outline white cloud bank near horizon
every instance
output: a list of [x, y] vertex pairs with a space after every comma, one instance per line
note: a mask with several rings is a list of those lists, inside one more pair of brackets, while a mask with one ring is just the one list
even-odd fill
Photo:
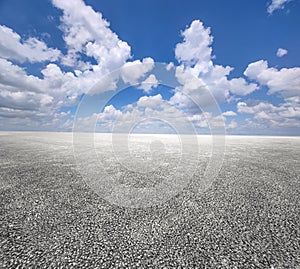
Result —
[[[113, 91], [119, 78], [126, 83], [139, 84], [138, 88], [148, 94], [160, 84], [153, 73], [143, 78], [154, 66], [154, 60], [149, 57], [132, 61], [131, 46], [121, 39], [112, 31], [100, 12], [95, 11], [81, 0], [68, 1], [52, 0], [53, 5], [63, 11], [60, 27], [67, 50], [66, 55], [56, 48], [51, 48], [43, 41], [35, 37], [24, 39], [12, 29], [4, 25], [0, 26], [0, 129], [49, 130], [71, 130], [74, 116], [70, 111], [62, 111], [62, 109], [78, 105], [81, 94], [86, 94], [99, 80], [104, 75], [118, 68], [122, 70], [121, 77], [108, 79], [100, 89]], [[175, 64], [176, 76], [182, 86], [175, 89], [174, 95], [168, 100], [163, 100], [161, 95], [141, 97], [138, 101], [131, 105], [133, 109], [122, 111], [111, 105], [106, 107], [102, 113], [93, 114], [88, 117], [97, 117], [99, 124], [110, 129], [113, 123], [118, 117], [129, 118], [134, 116], [138, 118], [144, 117], [141, 110], [151, 116], [167, 115], [172, 118], [171, 111], [180, 122], [180, 109], [182, 109], [192, 123], [199, 128], [207, 127], [207, 121], [218, 123], [220, 119], [225, 121], [228, 129], [235, 131], [241, 126], [251, 129], [254, 125], [263, 128], [300, 127], [299, 107], [300, 85], [300, 67], [278, 69], [270, 66], [266, 60], [260, 60], [248, 64], [243, 76], [230, 78], [233, 67], [216, 64], [212, 49], [213, 39], [210, 28], [205, 26], [201, 20], [195, 20], [181, 32], [183, 41], [175, 46], [175, 55], [178, 65]], [[236, 103], [236, 111], [227, 111], [218, 117], [196, 111], [191, 103], [181, 92], [182, 88], [192, 97], [199, 94], [195, 81], [205, 85], [212, 93], [220, 104]], [[274, 105], [265, 101], [257, 100], [253, 103], [244, 101], [249, 94], [266, 89], [268, 95], [281, 95], [282, 104]], [[39, 76], [33, 75], [21, 66], [23, 62], [32, 63], [44, 63]], [[267, 9], [270, 14], [284, 6], [285, 0], [273, 0]], [[288, 51], [280, 51], [280, 58]], [[197, 80], [190, 80], [191, 73]], [[94, 58], [93, 63], [86, 58]], [[66, 72], [66, 67], [74, 69]], [[131, 67], [129, 73], [127, 67]]]

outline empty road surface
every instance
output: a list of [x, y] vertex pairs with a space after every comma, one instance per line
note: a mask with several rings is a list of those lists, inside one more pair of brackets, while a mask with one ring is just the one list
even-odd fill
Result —
[[[299, 252], [300, 248], [299, 206], [300, 190], [300, 137], [246, 137], [230, 136], [226, 138], [226, 149], [222, 166], [217, 176], [206, 191], [198, 191], [197, 184], [202, 177], [210, 157], [209, 141], [201, 138], [199, 163], [187, 185], [163, 204], [146, 207], [129, 207], [110, 202], [92, 188], [79, 170], [74, 157], [71, 133], [14, 133], [2, 132], [0, 136], [0, 268], [275, 268], [300, 268]], [[96, 146], [97, 155], [102, 162], [108, 177], [117, 177], [116, 182], [122, 186], [138, 186], [151, 187], [159, 183], [165, 174], [176, 170], [176, 158], [181, 156], [177, 146], [167, 145], [163, 146], [164, 141], [173, 141], [171, 136], [156, 136], [150, 152], [145, 139], [138, 135], [130, 147], [139, 160], [150, 158], [158, 161], [153, 172], [148, 164], [146, 173], [142, 173], [143, 162], [138, 164], [130, 159], [118, 160], [120, 153], [112, 153], [109, 149], [109, 135], [98, 135]], [[192, 159], [187, 161], [187, 171]], [[160, 157], [163, 148], [165, 158]], [[181, 173], [177, 180], [185, 178]], [[127, 162], [129, 167], [118, 162]]]

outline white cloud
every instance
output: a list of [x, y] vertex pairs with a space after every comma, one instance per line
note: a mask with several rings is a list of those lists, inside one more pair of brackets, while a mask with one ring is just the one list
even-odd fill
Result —
[[97, 132], [109, 131], [120, 132], [130, 129], [134, 132], [151, 132], [155, 133], [174, 132], [184, 133], [194, 131], [194, 128], [209, 131], [209, 127], [224, 126], [224, 116], [213, 116], [212, 113], [206, 112], [200, 114], [190, 115], [175, 107], [166, 100], [163, 100], [162, 96], [159, 94], [154, 96], [143, 96], [135, 103], [127, 105], [122, 111], [116, 109], [112, 106], [106, 107], [102, 113], [95, 113], [87, 117], [78, 119], [79, 123], [77, 124], [84, 129], [91, 129], [97, 120]]
[[[204, 87], [212, 93], [218, 102], [223, 102], [227, 99], [232, 98], [232, 94], [237, 95], [247, 95], [258, 89], [257, 85], [254, 83], [249, 83], [243, 78], [236, 78], [229, 80], [228, 77], [233, 68], [229, 66], [214, 65], [211, 46], [213, 39], [211, 35], [210, 28], [205, 28], [202, 22], [198, 20], [192, 22], [190, 26], [182, 32], [183, 42], [176, 45], [175, 53], [176, 59], [182, 64], [176, 68], [176, 76], [178, 80], [183, 86], [184, 92], [189, 94], [192, 97], [200, 94], [201, 90]], [[171, 100], [179, 104], [180, 98], [183, 102], [182, 106], [187, 106], [188, 100], [180, 94], [178, 94]]]
[[199, 128], [218, 127], [225, 126], [225, 119], [222, 115], [214, 116], [209, 112], [204, 112], [200, 114], [195, 114], [191, 116], [188, 117], [188, 118], [192, 123], [193, 121], [194, 126]]
[[253, 63], [250, 63], [244, 73], [245, 75], [251, 79], [255, 79], [259, 77], [263, 71], [267, 70], [268, 69], [268, 65], [267, 61], [261, 60]]
[[154, 67], [154, 63], [153, 59], [148, 57], [149, 58], [144, 58], [142, 61], [138, 60], [132, 62], [128, 62], [124, 64], [121, 70], [121, 75], [122, 79], [125, 83], [129, 83], [132, 85], [137, 84], [139, 79], [144, 77], [145, 76], [147, 72], [151, 71]]
[[249, 84], [244, 78], [235, 78], [229, 81], [230, 87], [230, 92], [231, 92], [238, 95], [243, 96], [247, 95], [253, 92], [258, 89], [258, 86], [256, 84], [252, 83]]
[[283, 93], [287, 97], [298, 96], [300, 91], [300, 67], [288, 68], [283, 68], [279, 70], [275, 68], [268, 68], [268, 61], [261, 60], [256, 62], [249, 64], [247, 68], [244, 73], [248, 78], [255, 80], [261, 84], [267, 86], [269, 89], [269, 94], [271, 94], [279, 92]]
[[267, 102], [259, 102], [259, 103], [252, 106], [249, 106], [247, 103], [243, 102], [239, 102], [237, 105], [237, 111], [240, 113], [254, 114], [258, 113], [262, 111], [266, 111], [271, 112], [276, 111], [277, 108], [273, 105]]
[[175, 76], [177, 79], [179, 83], [183, 85], [183, 88], [186, 93], [190, 93], [195, 90], [199, 89], [201, 87], [205, 86], [204, 82], [202, 80], [191, 73], [192, 69], [188, 69], [181, 65], [182, 66], [177, 66], [175, 70]]
[[131, 57], [131, 48], [127, 43], [119, 39], [117, 35], [110, 30], [108, 22], [103, 18], [101, 13], [95, 11], [81, 0], [66, 1], [56, 0], [51, 0], [55, 6], [63, 11], [62, 22], [61, 28], [64, 33], [64, 37], [68, 50], [68, 54], [64, 59], [64, 64], [71, 66], [75, 66], [85, 68], [89, 65], [82, 65], [82, 62], [78, 59], [80, 58], [79, 53], [82, 53], [94, 58], [103, 74], [120, 67]]
[[185, 124], [188, 120], [184, 113], [170, 105], [167, 101], [163, 100], [161, 95], [160, 94], [153, 96], [142, 96], [136, 103], [126, 106], [124, 110], [122, 111], [115, 109], [112, 105], [106, 107], [102, 113], [95, 113], [89, 116], [83, 118], [79, 118], [77, 124], [82, 130], [90, 130], [97, 121], [97, 131], [101, 132], [106, 131], [114, 131], [119, 132], [124, 130], [128, 130], [128, 128], [134, 128], [130, 131], [137, 131], [141, 132], [150, 131], [155, 133], [158, 132], [164, 132], [173, 128], [181, 124]]
[[234, 116], [238, 115], [233, 111], [225, 111], [227, 112], [223, 112], [222, 115], [226, 117]]
[[40, 79], [36, 77], [31, 75], [27, 75], [24, 69], [16, 65], [15, 65], [8, 61], [0, 58], [0, 85], [1, 89], [3, 89], [11, 91], [23, 91], [40, 92], [44, 92], [43, 87], [43, 81]]
[[71, 72], [63, 72], [59, 66], [55, 64], [48, 64], [41, 72], [44, 77], [40, 78], [27, 74], [25, 70], [0, 57], [0, 106], [15, 109], [20, 109], [36, 111], [37, 114], [40, 111], [47, 111], [52, 114], [62, 106], [75, 105], [78, 100], [78, 96], [83, 93], [87, 93], [91, 87], [97, 83], [97, 86], [92, 93], [110, 90], [115, 88], [115, 81], [102, 79], [99, 83], [99, 74], [92, 71], [76, 72], [77, 75]]
[[229, 129], [234, 129], [238, 127], [238, 125], [236, 121], [234, 120], [232, 120], [227, 126], [226, 124], [226, 128]]
[[15, 60], [21, 62], [27, 61], [32, 62], [54, 61], [58, 60], [61, 53], [58, 49], [48, 48], [44, 42], [32, 37], [27, 39], [23, 41], [20, 36], [11, 29], [5, 26], [0, 25], [0, 57], [7, 59]]
[[272, 0], [272, 2], [268, 5], [267, 10], [268, 13], [271, 14], [276, 10], [280, 9], [284, 9], [284, 5], [288, 2], [292, 0]]
[[16, 109], [31, 110], [45, 110], [46, 106], [50, 105], [53, 99], [54, 98], [46, 94], [40, 94], [32, 92], [20, 91], [15, 91], [13, 92], [5, 90], [1, 90], [0, 93], [0, 106], [3, 107]]
[[170, 103], [173, 105], [177, 106], [179, 108], [189, 108], [190, 110], [192, 109], [194, 104], [191, 101], [185, 94], [180, 91], [177, 91], [170, 99]]
[[73, 74], [73, 72], [63, 72], [59, 66], [55, 64], [49, 64], [41, 72], [44, 76], [44, 80], [48, 87], [53, 94], [59, 94], [62, 99], [63, 95], [69, 97], [73, 96], [77, 96], [83, 93], [94, 94], [116, 89], [116, 83], [118, 78], [116, 75], [104, 76], [98, 73], [101, 72], [96, 68], [82, 72], [76, 69]]
[[[108, 79], [102, 78], [104, 74], [123, 65], [130, 57], [130, 48], [127, 43], [118, 39], [117, 35], [109, 29], [109, 23], [103, 19], [101, 14], [96, 12], [90, 7], [85, 5], [82, 0], [71, 1], [53, 1], [54, 5], [63, 10], [62, 23], [61, 27], [68, 50], [68, 55], [62, 55], [59, 50], [48, 48], [46, 44], [34, 37], [23, 41], [20, 36], [8, 27], [0, 26], [0, 104], [4, 109], [1, 114], [14, 115], [9, 109], [29, 111], [39, 117], [30, 116], [41, 126], [40, 118], [44, 117], [47, 128], [59, 121], [54, 117], [63, 106], [77, 105], [78, 97], [83, 93], [87, 93], [97, 82], [97, 86], [92, 89], [91, 94], [116, 89], [116, 78], [112, 76]], [[65, 64], [67, 60], [71, 66], [76, 66], [75, 72], [64, 72], [60, 66], [60, 62], [47, 64], [41, 71], [42, 77], [30, 75], [22, 68], [11, 62], [11, 60], [35, 62], [61, 60]], [[79, 54], [85, 54], [96, 59], [98, 65], [93, 65], [80, 59]], [[148, 63], [154, 66], [153, 59], [144, 59], [144, 64]], [[51, 115], [53, 121], [49, 119], [46, 114]], [[148, 67], [144, 67], [142, 72], [146, 72]], [[15, 117], [18, 114], [14, 112]]]
[[24, 69], [19, 67], [4, 59], [0, 59], [0, 107], [15, 109], [35, 111], [38, 113], [42, 111], [48, 111], [51, 109], [54, 98], [51, 92], [51, 89], [47, 88], [47, 84], [44, 80], [37, 77], [31, 75], [27, 75]]
[[113, 121], [117, 119], [122, 115], [122, 113], [121, 111], [116, 109], [113, 105], [110, 105], [105, 107], [103, 113], [99, 114], [98, 121], [109, 120], [109, 121]]
[[85, 117], [81, 117], [76, 119], [76, 129], [79, 130], [85, 131], [90, 130], [94, 130], [105, 132], [111, 132], [113, 129], [115, 122], [123, 115], [121, 111], [117, 109], [112, 105], [110, 105], [105, 107], [102, 113], [94, 113]]
[[174, 63], [172, 62], [171, 61], [168, 65], [167, 63], [166, 70], [169, 71], [173, 68], [174, 68]]
[[256, 102], [253, 104], [248, 104], [244, 102], [239, 102], [237, 105], [237, 112], [245, 114], [249, 114], [253, 116], [253, 121], [252, 119], [251, 124], [255, 123], [259, 124], [263, 124], [267, 127], [300, 127], [300, 104], [296, 104], [291, 100], [287, 100], [287, 101], [277, 106], [265, 101]]
[[[83, 85], [86, 84], [86, 89], [88, 89], [88, 86], [92, 80], [94, 84], [94, 85], [88, 92], [89, 95], [101, 93], [108, 91], [117, 89], [117, 85], [118, 79], [119, 79], [118, 74], [111, 74], [108, 76], [101, 77], [100, 81], [98, 77], [95, 73], [88, 73], [90, 74], [85, 74], [87, 75], [81, 78], [79, 75], [79, 79], [81, 79]], [[96, 83], [96, 84], [94, 83], [95, 81]]]
[[161, 94], [158, 94], [154, 96], [144, 96], [139, 99], [137, 103], [137, 106], [142, 107], [147, 107], [156, 108], [160, 107], [163, 103], [163, 100]]
[[[131, 47], [110, 30], [109, 25], [100, 12], [95, 11], [81, 0], [68, 1], [52, 0], [53, 4], [63, 11], [60, 27], [66, 44], [67, 54], [63, 55], [59, 50], [47, 47], [44, 42], [33, 37], [24, 39], [8, 27], [0, 26], [0, 117], [9, 127], [20, 125], [25, 127], [55, 129], [64, 128], [69, 130], [72, 126], [72, 115], [68, 112], [59, 112], [62, 107], [75, 105], [81, 95], [88, 92], [92, 94], [116, 89], [118, 80], [135, 85], [149, 93], [159, 82], [156, 76], [148, 73], [154, 68], [155, 64], [152, 58], [147, 58], [130, 62], [131, 56]], [[183, 42], [176, 45], [175, 54], [179, 67], [171, 63], [166, 66], [167, 71], [175, 67], [176, 77], [181, 86], [177, 87], [170, 101], [164, 100], [160, 94], [153, 96], [143, 96], [136, 103], [127, 105], [124, 112], [108, 105], [102, 113], [97, 113], [82, 119], [83, 125], [98, 119], [98, 125], [106, 130], [111, 130], [113, 123], [119, 119], [126, 125], [134, 120], [139, 121], [152, 117], [178, 124], [190, 119], [197, 128], [207, 128], [209, 123], [216, 126], [222, 126], [226, 117], [236, 116], [235, 112], [227, 111], [217, 117], [207, 112], [201, 113], [192, 101], [193, 97], [201, 100], [206, 98], [204, 87], [209, 90], [219, 102], [234, 100], [234, 102], [258, 89], [258, 84], [269, 88], [268, 94], [280, 92], [285, 94], [285, 102], [277, 106], [264, 101], [242, 102], [237, 103], [237, 112], [250, 116], [252, 124], [266, 124], [272, 126], [299, 126], [299, 115], [300, 67], [278, 69], [268, 67], [267, 61], [259, 61], [248, 65], [243, 77], [228, 79], [233, 67], [217, 65], [212, 54], [212, 45], [213, 39], [210, 28], [204, 26], [201, 21], [196, 20], [182, 32]], [[39, 77], [31, 75], [23, 68], [15, 64], [15, 61], [41, 62], [48, 61], [43, 68]], [[120, 67], [120, 77], [104, 75]], [[236, 121], [232, 120], [227, 126], [228, 130], [239, 127]], [[280, 57], [287, 53], [285, 49], [280, 48], [276, 54]], [[67, 72], [61, 64], [73, 67], [75, 71]], [[95, 59], [96, 64], [89, 62], [89, 56]], [[282, 7], [284, 2], [277, 7], [273, 6], [273, 11]], [[147, 123], [147, 128], [151, 129], [152, 125]], [[255, 80], [250, 84], [248, 79]]]
[[282, 48], [278, 48], [276, 55], [278, 57], [282, 57], [288, 53], [288, 51], [287, 50]]
[[212, 66], [211, 58], [212, 48], [209, 46], [212, 44], [213, 38], [210, 34], [210, 28], [205, 28], [202, 22], [198, 20], [194, 20], [189, 27], [185, 29], [182, 33], [183, 38], [183, 42], [176, 45], [175, 52], [176, 59], [181, 62], [187, 65], [191, 66], [198, 65], [198, 71], [203, 73], [208, 72], [210, 67]]
[[149, 93], [151, 90], [152, 89], [157, 87], [159, 83], [155, 75], [152, 74], [150, 75], [140, 84], [138, 88], [143, 90], [147, 93]]

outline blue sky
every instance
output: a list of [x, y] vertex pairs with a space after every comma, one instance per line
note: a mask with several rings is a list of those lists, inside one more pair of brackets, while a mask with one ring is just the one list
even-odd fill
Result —
[[[0, 130], [26, 130], [71, 131], [74, 120], [87, 123], [97, 120], [99, 131], [111, 131], [115, 122], [133, 118], [140, 122], [146, 118], [160, 117], [183, 118], [193, 124], [199, 133], [208, 133], [210, 125], [225, 124], [226, 132], [230, 134], [277, 135], [300, 135], [300, 42], [298, 25], [300, 25], [300, 4], [298, 0], [248, 1], [195, 1], [137, 1], [55, 0], [51, 1], [13, 0], [1, 0], [0, 5], [0, 75]], [[187, 73], [192, 74], [215, 98], [222, 113], [214, 114], [197, 109], [186, 97], [197, 98], [201, 90], [193, 88], [185, 77]], [[102, 111], [97, 110], [96, 104], [80, 119], [76, 114], [78, 105], [85, 95], [97, 94], [99, 98], [106, 92], [118, 92], [120, 81], [128, 87], [109, 101]], [[157, 71], [156, 62], [171, 63], [180, 85], [172, 89], [158, 84], [164, 84], [158, 74], [152, 75]], [[105, 76], [109, 77], [107, 84], [101, 85], [97, 92], [91, 93], [90, 89]], [[118, 73], [118, 78], [112, 78], [107, 74], [119, 68], [125, 70]], [[150, 122], [145, 130], [161, 131]], [[126, 74], [126, 68], [130, 69], [130, 74]], [[175, 110], [169, 115], [171, 107]], [[152, 84], [140, 84], [146, 81]]]

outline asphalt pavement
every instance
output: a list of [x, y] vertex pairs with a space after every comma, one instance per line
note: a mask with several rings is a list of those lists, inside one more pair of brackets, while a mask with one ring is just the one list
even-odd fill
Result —
[[[300, 268], [300, 238], [299, 215], [300, 182], [299, 177], [300, 138], [258, 137], [229, 137], [226, 143], [226, 152], [223, 165], [216, 180], [206, 192], [198, 193], [191, 185], [163, 205], [146, 208], [128, 208], [110, 204], [91, 189], [85, 182], [76, 168], [69, 135], [22, 133], [1, 133], [0, 138], [0, 268], [274, 268]], [[192, 180], [197, 181], [197, 173]]]

